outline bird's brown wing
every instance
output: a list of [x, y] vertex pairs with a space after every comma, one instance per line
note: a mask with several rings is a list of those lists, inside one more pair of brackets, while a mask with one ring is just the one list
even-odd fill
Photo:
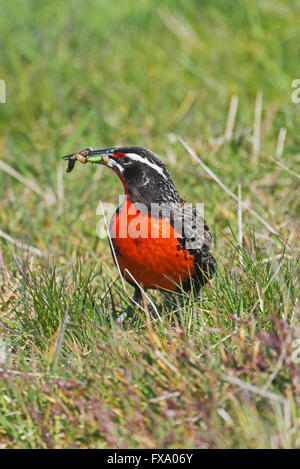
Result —
[[[182, 250], [186, 250], [194, 256], [195, 273], [193, 276], [198, 288], [212, 278], [216, 270], [217, 264], [213, 256], [209, 251], [212, 243], [212, 238], [211, 233], [207, 224], [199, 211], [189, 205], [187, 206], [182, 204], [180, 207], [176, 204], [173, 208], [170, 220], [175, 230], [179, 233], [178, 242]], [[187, 286], [188, 290], [191, 287]]]

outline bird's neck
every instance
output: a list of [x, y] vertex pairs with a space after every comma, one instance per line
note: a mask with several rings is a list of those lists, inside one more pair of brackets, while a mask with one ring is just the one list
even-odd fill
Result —
[[157, 204], [180, 203], [181, 199], [175, 186], [169, 186], [171, 185], [163, 186], [158, 186], [150, 184], [152, 185], [138, 186], [127, 186], [125, 193], [129, 199], [134, 203], [143, 203], [148, 206], [152, 204]]

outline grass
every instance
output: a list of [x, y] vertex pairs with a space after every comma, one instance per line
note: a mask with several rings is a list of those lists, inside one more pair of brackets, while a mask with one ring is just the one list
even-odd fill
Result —
[[[296, 339], [300, 339], [299, 316], [299, 196], [299, 106], [291, 101], [291, 82], [299, 76], [299, 5], [297, 1], [184, 1], [128, 0], [115, 7], [110, 1], [74, 0], [70, 6], [58, 1], [0, 2], [1, 60], [0, 79], [6, 80], [7, 104], [0, 104], [0, 159], [16, 172], [20, 180], [0, 166], [0, 293], [1, 370], [0, 375], [0, 448], [295, 448], [300, 446], [299, 369]], [[95, 229], [100, 217], [95, 213], [100, 200], [115, 203], [122, 188], [114, 176], [106, 170], [77, 166], [70, 176], [61, 173], [66, 169], [57, 156], [89, 146], [96, 148], [128, 143], [147, 146], [163, 157], [183, 197], [191, 202], [205, 201], [206, 217], [214, 236], [214, 252], [220, 264], [216, 278], [199, 296], [166, 299], [153, 292], [150, 298], [163, 313], [159, 322], [150, 304], [137, 314], [137, 319], [120, 328], [114, 319], [129, 303], [112, 260], [107, 240], [98, 239]], [[235, 195], [241, 183], [243, 200], [282, 236], [274, 236], [248, 211], [243, 210], [243, 247], [238, 246], [238, 204], [191, 157], [174, 135], [180, 135]], [[263, 93], [259, 154], [253, 154], [253, 128], [255, 101], [260, 89]], [[223, 141], [231, 96], [240, 98], [232, 140]], [[282, 155], [276, 155], [278, 136], [281, 128], [288, 129]], [[22, 243], [32, 246], [36, 251], [20, 249]]]

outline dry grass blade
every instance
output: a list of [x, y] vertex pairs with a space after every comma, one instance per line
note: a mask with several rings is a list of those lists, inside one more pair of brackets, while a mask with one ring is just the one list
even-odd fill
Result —
[[225, 138], [228, 142], [232, 139], [234, 126], [238, 107], [238, 100], [239, 102], [238, 96], [234, 95], [231, 99], [230, 104], [227, 121], [226, 126], [225, 134]]
[[[281, 259], [278, 265], [267, 284], [264, 288], [262, 292], [262, 295], [264, 295], [272, 283], [275, 278], [278, 274], [279, 273], [282, 266], [284, 257], [284, 252], [281, 257]], [[258, 294], [259, 298], [258, 299], [254, 304], [249, 313], [250, 316], [259, 304], [261, 305], [262, 303], [262, 299], [258, 289]]]
[[4, 232], [0, 229], [0, 237], [1, 237], [10, 243], [24, 250], [26, 250], [33, 254], [34, 254], [40, 257], [48, 257], [49, 253], [46, 252], [39, 249], [23, 243], [14, 239], [14, 238]]
[[288, 167], [282, 163], [282, 162], [275, 159], [270, 156], [269, 155], [269, 159], [270, 159], [283, 169], [290, 173], [292, 175], [300, 179], [300, 174], [299, 174], [292, 170]]
[[241, 253], [241, 251], [243, 243], [243, 238], [242, 219], [242, 201], [241, 188], [241, 184], [238, 184], [238, 241], [240, 250], [239, 255], [239, 260], [241, 265], [243, 261], [242, 251]]
[[4, 368], [0, 368], [0, 373], [1, 373], [13, 376], [27, 377], [31, 377], [42, 378], [46, 376], [46, 374], [44, 373], [22, 372], [17, 370], [13, 370]]
[[69, 317], [68, 319], [69, 305], [66, 309], [63, 321], [60, 328], [56, 345], [54, 357], [54, 365], [56, 366], [58, 363], [61, 352], [62, 347], [65, 333]]
[[[162, 321], [162, 319], [158, 312], [158, 311], [155, 305], [151, 299], [146, 293], [144, 289], [142, 287], [136, 280], [133, 275], [132, 275], [128, 269], [125, 269], [125, 271], [130, 277], [136, 285], [141, 291], [144, 300], [146, 298], [152, 306], [159, 320]], [[137, 305], [138, 305], [136, 302], [134, 303]], [[147, 309], [145, 311], [147, 314]]]
[[182, 19], [180, 20], [175, 16], [167, 9], [158, 8], [158, 14], [163, 24], [171, 31], [180, 39], [188, 40], [194, 42], [200, 41], [199, 39], [194, 31], [188, 23], [184, 23]]
[[105, 224], [106, 229], [109, 240], [109, 241], [113, 255], [114, 260], [117, 267], [118, 271], [122, 284], [124, 291], [127, 295], [126, 285], [120, 269], [120, 267], [117, 258], [112, 240], [110, 235], [109, 228], [104, 210], [103, 204], [101, 200], [100, 203], [100, 205]]
[[16, 179], [28, 188], [37, 194], [44, 199], [46, 204], [50, 206], [56, 203], [56, 198], [52, 191], [48, 188], [43, 189], [33, 180], [27, 178], [13, 168], [1, 159], [0, 161], [0, 169], [1, 169]]
[[169, 392], [162, 395], [154, 398], [150, 398], [148, 402], [155, 403], [159, 402], [172, 398], [179, 397], [181, 394], [181, 392], [177, 391], [173, 392]]
[[238, 378], [229, 376], [227, 375], [223, 375], [222, 378], [223, 380], [239, 387], [245, 390], [271, 400], [276, 401], [282, 404], [286, 404], [286, 399], [273, 393], [269, 391], [267, 391], [249, 383], [246, 383]]
[[270, 386], [279, 372], [284, 362], [287, 352], [287, 347], [285, 343], [284, 343], [278, 360], [272, 372], [268, 378], [268, 379], [264, 387], [265, 390], [267, 390]]
[[281, 128], [279, 132], [277, 144], [276, 151], [276, 156], [280, 158], [282, 156], [284, 148], [284, 145], [286, 137], [287, 132], [286, 128]]

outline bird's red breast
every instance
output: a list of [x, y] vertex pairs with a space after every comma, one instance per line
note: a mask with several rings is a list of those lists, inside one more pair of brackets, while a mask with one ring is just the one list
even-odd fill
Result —
[[[126, 200], [114, 216], [111, 222], [110, 229], [113, 244], [120, 269], [126, 279], [132, 282], [132, 278], [125, 271], [126, 268], [137, 282], [147, 288], [160, 288], [174, 291], [194, 273], [194, 257], [186, 250], [181, 247], [178, 240], [180, 236], [170, 224], [170, 220], [166, 218], [153, 218], [148, 214], [143, 214], [137, 211], [130, 200]], [[154, 233], [155, 237], [150, 235]]]

